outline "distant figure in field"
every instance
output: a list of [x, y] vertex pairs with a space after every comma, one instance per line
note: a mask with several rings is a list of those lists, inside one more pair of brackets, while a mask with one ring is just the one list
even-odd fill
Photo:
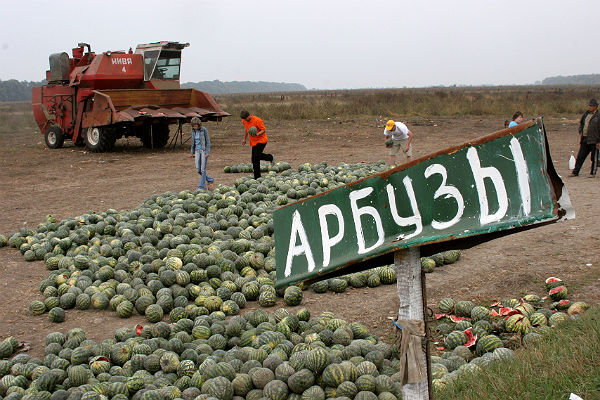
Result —
[[588, 110], [582, 115], [578, 131], [580, 136], [580, 147], [577, 155], [575, 167], [572, 172], [571, 176], [578, 176], [581, 168], [588, 154], [590, 154], [591, 166], [590, 177], [594, 178], [596, 173], [598, 161], [598, 153], [600, 145], [600, 113], [598, 110], [598, 101], [595, 99], [590, 99], [588, 106]]
[[516, 111], [513, 115], [512, 119], [508, 126], [509, 128], [515, 126], [519, 124], [523, 121], [524, 117], [523, 118], [523, 113], [519, 111]]
[[265, 126], [262, 119], [256, 116], [252, 115], [246, 110], [242, 110], [240, 114], [245, 130], [244, 138], [242, 144], [245, 145], [248, 138], [252, 149], [252, 153], [251, 158], [253, 166], [254, 178], [257, 179], [261, 177], [260, 164], [260, 159], [274, 163], [274, 155], [263, 152], [268, 140]]
[[386, 127], [384, 130], [384, 134], [386, 138], [386, 142], [390, 137], [393, 141], [390, 147], [390, 165], [396, 165], [396, 158], [400, 153], [401, 150], [409, 162], [412, 156], [412, 147], [411, 145], [413, 134], [404, 123], [390, 120], [386, 123]]
[[509, 120], [505, 120], [504, 123], [504, 127], [505, 129], [509, 127], [509, 122], [510, 122]]

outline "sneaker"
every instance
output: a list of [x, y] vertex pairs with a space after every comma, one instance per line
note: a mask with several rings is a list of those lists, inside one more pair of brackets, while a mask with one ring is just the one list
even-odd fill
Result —
[[595, 178], [595, 175], [593, 174], [591, 174], [587, 177], [590, 178]]

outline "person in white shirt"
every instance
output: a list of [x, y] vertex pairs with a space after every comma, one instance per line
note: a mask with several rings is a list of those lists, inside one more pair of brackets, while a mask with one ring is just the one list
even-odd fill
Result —
[[412, 147], [411, 145], [413, 134], [404, 123], [390, 120], [386, 123], [386, 127], [384, 130], [384, 134], [386, 138], [386, 142], [390, 137], [393, 141], [390, 150], [390, 165], [396, 165], [396, 158], [400, 153], [401, 150], [409, 162], [412, 156]]

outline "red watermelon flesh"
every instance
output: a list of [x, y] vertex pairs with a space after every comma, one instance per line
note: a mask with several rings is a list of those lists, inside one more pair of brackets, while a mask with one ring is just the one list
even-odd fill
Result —
[[563, 285], [554, 288], [549, 290], [549, 296], [554, 300], [560, 300], [565, 298], [567, 294], [567, 287]]
[[463, 333], [467, 334], [468, 338], [467, 342], [463, 345], [466, 347], [469, 347], [474, 346], [478, 338], [478, 335], [474, 335], [471, 330], [471, 328], [469, 328], [463, 331], [465, 332]]

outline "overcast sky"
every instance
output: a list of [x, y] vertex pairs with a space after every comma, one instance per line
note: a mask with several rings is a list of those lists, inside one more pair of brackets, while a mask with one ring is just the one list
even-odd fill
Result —
[[599, 5], [595, 2], [547, 0], [382, 1], [326, 0], [234, 0], [194, 1], [172, 0], [77, 1], [67, 0], [41, 1], [16, 1], [0, 0], [0, 78], [39, 81], [45, 77], [49, 54], [64, 51], [68, 52], [80, 42], [88, 42], [96, 52], [133, 48], [138, 44], [165, 40], [191, 43], [183, 54], [181, 82], [212, 80], [231, 81], [267, 81], [300, 83], [307, 87], [329, 89], [346, 88], [416, 87], [441, 85], [528, 84], [550, 76], [600, 73], [600, 52], [598, 48]]

